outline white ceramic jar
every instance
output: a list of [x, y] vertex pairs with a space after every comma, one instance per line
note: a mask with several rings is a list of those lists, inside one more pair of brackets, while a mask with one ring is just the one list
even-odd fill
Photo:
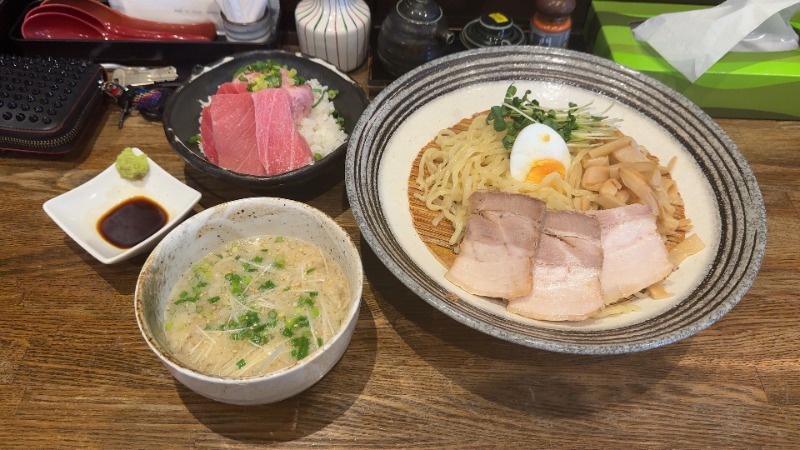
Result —
[[295, 20], [301, 52], [329, 61], [342, 71], [353, 71], [366, 61], [371, 23], [371, 14], [368, 6], [364, 0], [303, 0], [298, 3], [295, 12]]

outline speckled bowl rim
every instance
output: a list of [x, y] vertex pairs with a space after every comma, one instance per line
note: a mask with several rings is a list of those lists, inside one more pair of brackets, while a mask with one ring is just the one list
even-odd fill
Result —
[[[530, 46], [506, 46], [473, 49], [443, 57], [418, 67], [397, 79], [371, 101], [352, 133], [345, 162], [346, 187], [352, 210], [363, 237], [386, 267], [414, 293], [443, 313], [472, 328], [514, 343], [555, 352], [582, 354], [620, 354], [656, 348], [683, 339], [709, 327], [734, 307], [751, 286], [758, 272], [766, 246], [766, 210], [755, 176], [737, 146], [715, 121], [686, 97], [655, 79], [614, 62], [588, 54], [569, 50]], [[565, 331], [523, 326], [513, 323], [497, 323], [497, 317], [446, 298], [446, 289], [415, 268], [388, 230], [377, 193], [377, 175], [383, 147], [397, 127], [387, 116], [406, 117], [426, 102], [440, 95], [477, 83], [510, 79], [509, 74], [534, 79], [555, 80], [606, 95], [640, 112], [666, 127], [696, 156], [709, 165], [704, 171], [720, 201], [722, 236], [714, 267], [690, 297], [660, 316], [633, 326], [602, 332]], [[703, 146], [687, 145], [696, 140], [703, 141]]]
[[[277, 209], [292, 210], [301, 210], [325, 224], [327, 229], [332, 230], [348, 244], [349, 253], [358, 256], [359, 252], [348, 232], [331, 217], [324, 212], [310, 205], [298, 201], [276, 197], [249, 197], [222, 203], [198, 213], [176, 227], [157, 245], [144, 264], [137, 282], [134, 297], [135, 314], [140, 333], [152, 351], [173, 373], [183, 378], [210, 385], [246, 386], [260, 384], [284, 377], [289, 377], [298, 372], [302, 372], [322, 358], [324, 353], [339, 345], [344, 345], [343, 354], [349, 345], [358, 318], [363, 296], [363, 266], [359, 258], [354, 262], [359, 281], [356, 286], [351, 286], [352, 303], [349, 308], [346, 319], [341, 328], [321, 349], [292, 365], [263, 375], [241, 378], [218, 377], [202, 373], [180, 361], [163, 348], [163, 344], [159, 343], [153, 335], [144, 316], [141, 294], [147, 281], [144, 275], [148, 267], [153, 264], [169, 240], [181, 234], [185, 228], [192, 226], [193, 222], [204, 220], [213, 215], [218, 211], [232, 208], [244, 210], [254, 203], [261, 203]], [[327, 374], [327, 370], [318, 377], [320, 378]], [[214, 399], [226, 403], [226, 399]], [[208, 395], [203, 392], [198, 392], [202, 395]]]

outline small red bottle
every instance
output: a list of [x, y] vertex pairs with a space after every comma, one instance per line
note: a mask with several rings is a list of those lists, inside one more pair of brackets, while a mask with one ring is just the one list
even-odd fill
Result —
[[575, 0], [535, 0], [536, 12], [531, 19], [530, 44], [550, 47], [567, 48], [572, 24], [571, 15], [575, 7]]

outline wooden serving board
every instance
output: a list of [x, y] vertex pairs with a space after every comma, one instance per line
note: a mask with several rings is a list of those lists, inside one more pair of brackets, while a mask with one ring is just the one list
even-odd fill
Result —
[[[408, 190], [410, 210], [414, 226], [420, 238], [445, 267], [450, 268], [456, 256], [448, 242], [455, 229], [449, 220], [443, 219], [436, 226], [431, 225], [438, 212], [429, 210], [423, 202], [416, 197], [423, 192], [418, 188], [417, 181], [419, 163], [425, 151], [429, 148], [439, 148], [434, 138], [421, 149], [416, 157], [408, 179]], [[463, 119], [449, 128], [456, 132], [466, 131], [475, 116]]]

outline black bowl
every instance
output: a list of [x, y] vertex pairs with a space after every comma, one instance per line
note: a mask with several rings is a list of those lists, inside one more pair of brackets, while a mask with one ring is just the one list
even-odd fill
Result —
[[164, 131], [168, 140], [178, 153], [193, 167], [215, 178], [229, 182], [237, 186], [257, 189], [296, 186], [337, 168], [343, 171], [343, 161], [348, 142], [344, 143], [328, 155], [313, 164], [277, 176], [258, 176], [239, 173], [220, 167], [208, 161], [197, 144], [190, 142], [190, 138], [199, 134], [202, 106], [222, 83], [232, 80], [234, 73], [243, 66], [258, 60], [271, 60], [297, 70], [298, 74], [306, 79], [316, 79], [322, 84], [340, 92], [332, 102], [343, 118], [345, 131], [349, 136], [362, 113], [368, 104], [368, 100], [362, 87], [355, 81], [326, 63], [307, 55], [279, 50], [258, 50], [233, 55], [211, 64], [200, 74], [192, 78], [174, 92], [167, 101], [163, 116]]

